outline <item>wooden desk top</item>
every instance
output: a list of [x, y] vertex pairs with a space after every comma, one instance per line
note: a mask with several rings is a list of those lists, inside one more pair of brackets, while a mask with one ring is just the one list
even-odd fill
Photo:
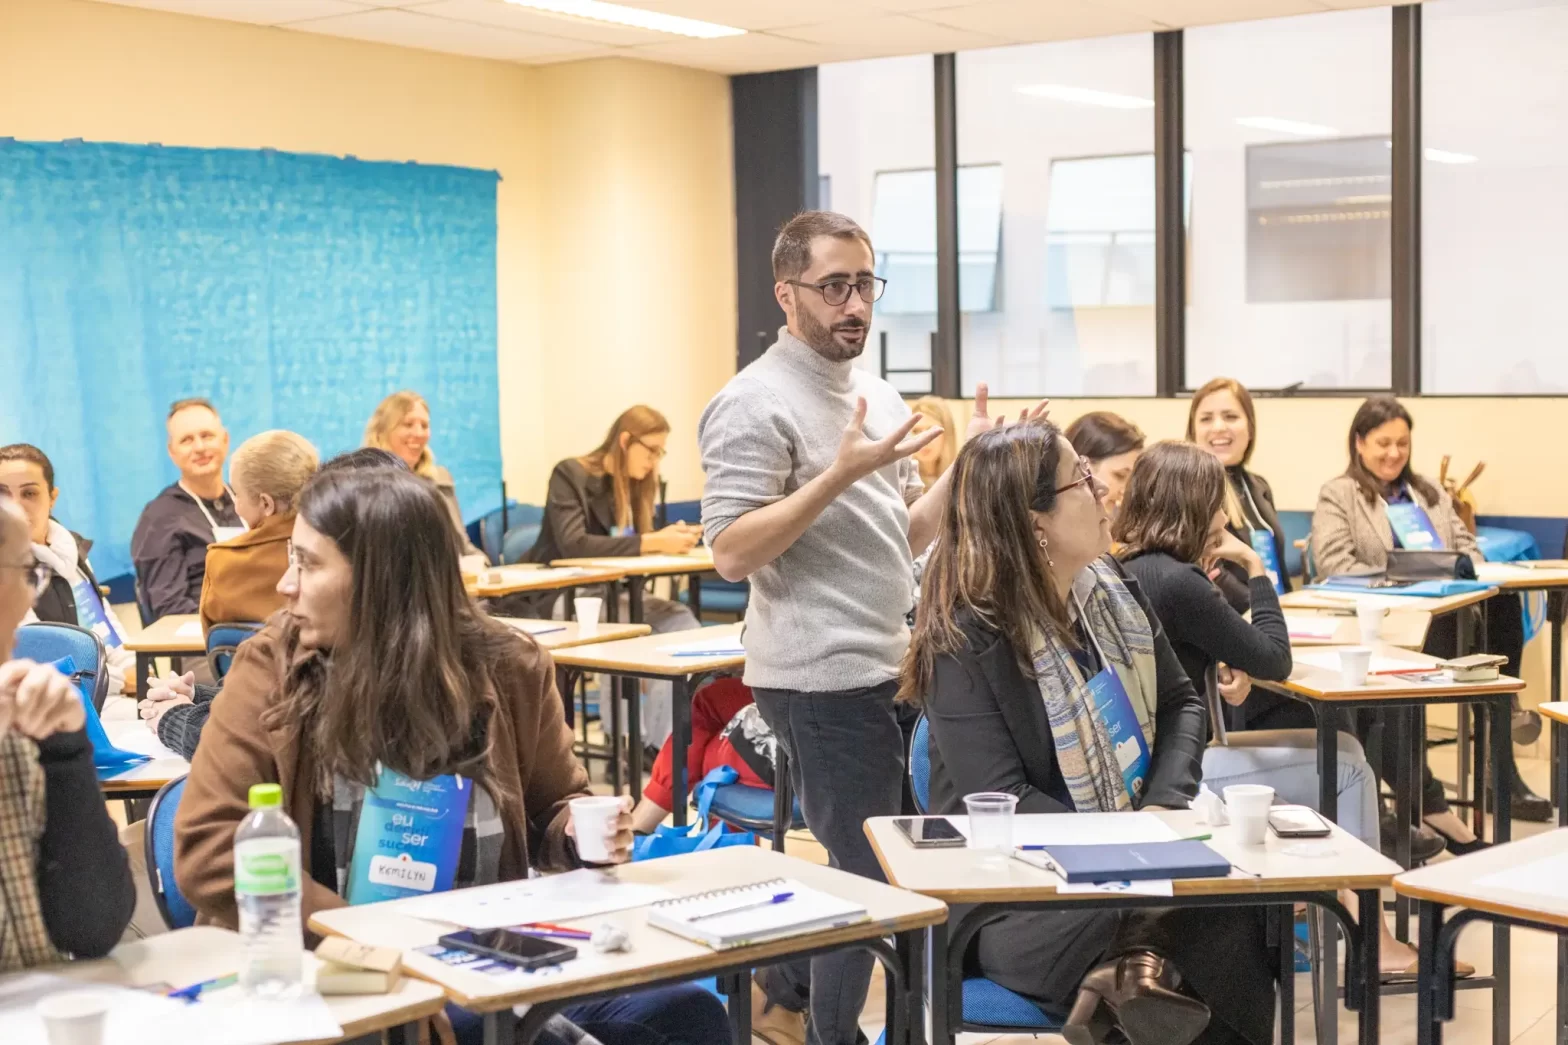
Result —
[[584, 567], [617, 569], [626, 575], [640, 577], [682, 575], [715, 571], [713, 554], [707, 547], [699, 547], [685, 555], [649, 555], [626, 557], [577, 558], [555, 560], [550, 564], [554, 567]]
[[595, 586], [619, 580], [625, 575], [625, 571], [612, 568], [541, 569], [531, 565], [512, 565], [486, 569], [472, 582], [465, 580], [465, 588], [473, 595], [483, 598], [498, 597], [515, 593]]
[[195, 614], [178, 614], [161, 617], [136, 635], [127, 637], [123, 647], [136, 653], [145, 654], [168, 654], [183, 655], [204, 654], [207, 650], [199, 616]]
[[[1568, 702], [1544, 702], [1535, 706], [1535, 710], [1552, 721], [1568, 725]], [[1568, 752], [1563, 756], [1568, 758]]]
[[742, 668], [745, 663], [745, 656], [728, 654], [713, 656], [676, 656], [660, 651], [666, 647], [681, 645], [697, 641], [740, 636], [743, 623], [650, 635], [642, 638], [598, 644], [560, 651], [553, 656], [557, 664], [585, 669], [674, 678], [701, 673]]
[[[164, 983], [181, 987], [233, 972], [240, 963], [240, 939], [236, 933], [215, 927], [194, 927], [155, 936], [117, 947], [106, 959], [34, 970], [88, 983], [136, 986]], [[404, 975], [397, 990], [385, 995], [336, 996], [325, 998], [329, 1009], [343, 1030], [342, 1036], [331, 1041], [347, 1041], [434, 1015], [444, 1007], [445, 995], [437, 985]], [[306, 955], [307, 966], [319, 964], [313, 955]]]
[[[601, 954], [581, 945], [577, 958], [550, 975], [534, 978], [525, 990], [498, 990], [491, 977], [445, 965], [426, 955], [404, 953], [407, 972], [439, 982], [453, 1001], [470, 1010], [492, 1013], [519, 1004], [566, 998], [608, 989], [636, 987], [653, 979], [679, 975], [699, 978], [714, 970], [746, 962], [759, 966], [809, 947], [851, 942], [941, 923], [948, 915], [943, 903], [864, 878], [757, 847], [729, 847], [710, 851], [626, 865], [617, 872], [628, 880], [659, 885], [678, 896], [786, 877], [865, 905], [871, 918], [855, 925], [776, 940], [754, 946], [718, 951], [646, 924], [646, 907], [581, 919], [574, 925], [589, 930], [606, 919], [626, 929], [632, 945], [627, 952]], [[318, 933], [344, 935], [363, 943], [411, 949], [436, 943], [452, 927], [397, 914], [394, 902], [320, 911], [310, 919], [310, 928]]]
[[586, 630], [574, 621], [564, 621], [499, 617], [497, 620], [527, 634], [545, 650], [555, 650], [641, 637], [651, 634], [651, 628], [645, 624], [615, 623], [601, 623], [591, 630]]
[[[1155, 812], [1182, 837], [1213, 833], [1207, 844], [1235, 866], [1262, 877], [1234, 874], [1230, 877], [1176, 880], [1174, 895], [1189, 896], [1365, 889], [1387, 885], [1401, 868], [1335, 825], [1330, 838], [1281, 840], [1270, 833], [1262, 847], [1241, 846], [1230, 827], [1209, 828], [1201, 823], [1195, 811]], [[985, 866], [986, 855], [966, 848], [915, 849], [893, 824], [894, 817], [877, 817], [866, 820], [865, 831], [891, 884], [953, 904], [1031, 902], [1056, 898], [1061, 881], [1056, 874], [1009, 857], [1001, 867]], [[1072, 894], [1074, 900], [1099, 895], [1114, 904], [1117, 894]], [[1300, 852], [1315, 851], [1315, 855], [1294, 855], [1285, 851], [1312, 842]]]
[[1385, 606], [1391, 610], [1417, 610], [1440, 616], [1487, 600], [1497, 593], [1497, 589], [1488, 589], [1457, 595], [1434, 598], [1384, 593], [1375, 589], [1364, 592], [1346, 592], [1317, 589], [1294, 591], [1280, 597], [1281, 606], [1288, 610], [1307, 609], [1348, 610], [1353, 612], [1359, 600]]
[[[1370, 675], [1363, 687], [1347, 687], [1341, 682], [1338, 671], [1298, 662], [1287, 680], [1278, 683], [1254, 678], [1254, 685], [1281, 692], [1291, 693], [1322, 701], [1423, 697], [1431, 699], [1451, 699], [1457, 697], [1503, 694], [1521, 691], [1525, 684], [1520, 680], [1506, 676], [1485, 682], [1417, 682], [1391, 675]], [[1409, 662], [1411, 671], [1437, 670], [1438, 660], [1420, 653], [1389, 646], [1374, 647], [1374, 656]], [[1316, 647], [1315, 653], [1334, 653], [1342, 647]]]
[[[1391, 646], [1418, 651], [1424, 646], [1433, 616], [1430, 612], [1411, 610], [1395, 610], [1385, 616], [1380, 634], [1383, 642]], [[1289, 617], [1310, 616], [1324, 616], [1338, 621], [1337, 629], [1330, 639], [1291, 636], [1291, 647], [1344, 646], [1359, 644], [1360, 638], [1359, 625], [1353, 613], [1292, 610]]]
[[1564, 888], [1565, 878], [1560, 875], [1551, 880], [1525, 872], [1525, 878], [1544, 878], [1528, 891], [1477, 883], [1481, 878], [1543, 860], [1558, 860], [1557, 868], [1568, 855], [1568, 829], [1560, 829], [1435, 863], [1397, 875], [1394, 885], [1399, 895], [1535, 921], [1568, 930], [1568, 892]]
[[102, 713], [103, 725], [111, 743], [123, 750], [154, 756], [151, 761], [140, 763], [108, 778], [100, 778], [100, 791], [111, 798], [117, 793], [155, 790], [172, 780], [183, 778], [190, 772], [190, 763], [163, 745], [154, 733], [140, 720], [135, 698], [110, 696]]
[[1556, 562], [1549, 565], [1532, 566], [1529, 562], [1505, 563], [1483, 563], [1475, 565], [1479, 579], [1496, 585], [1504, 591], [1568, 588], [1568, 568]]

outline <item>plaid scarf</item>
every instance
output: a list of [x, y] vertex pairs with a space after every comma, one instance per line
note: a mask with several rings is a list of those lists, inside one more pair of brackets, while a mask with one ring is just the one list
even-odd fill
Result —
[[[1059, 767], [1077, 812], [1117, 812], [1135, 807], [1104, 722], [1095, 715], [1086, 674], [1068, 647], [1042, 633], [1037, 634], [1031, 658], [1052, 731]], [[1071, 593], [1070, 610], [1081, 610], [1080, 623], [1104, 661], [1102, 668], [1111, 668], [1125, 689], [1148, 747], [1152, 751], [1155, 739], [1156, 669], [1151, 626], [1143, 610], [1112, 566], [1098, 559], [1078, 575]]]
[[37, 883], [37, 867], [46, 814], [44, 772], [38, 761], [38, 746], [31, 740], [8, 731], [0, 735], [0, 974], [64, 960], [52, 943], [43, 916]]

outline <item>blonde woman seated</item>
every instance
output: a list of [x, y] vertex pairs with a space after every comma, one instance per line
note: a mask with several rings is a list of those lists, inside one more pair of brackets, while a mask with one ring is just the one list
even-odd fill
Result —
[[[1019, 796], [1019, 814], [1059, 814], [1185, 808], [1198, 789], [1207, 730], [1204, 706], [1141, 594], [1105, 556], [1111, 537], [1104, 490], [1055, 425], [1037, 420], [994, 429], [969, 440], [953, 465], [952, 497], [942, 517], [905, 666], [901, 697], [925, 702], [931, 730], [931, 804], [935, 813], [962, 813], [965, 794], [1000, 790]], [[1069, 1045], [1100, 1043], [1116, 1028], [1134, 1045], [1270, 1045], [1273, 1039], [1275, 982], [1260, 908], [1018, 911], [981, 928], [973, 954], [974, 970], [1063, 1017]], [[1090, 693], [1090, 680], [1108, 690], [1137, 728], [1141, 754], [1123, 773]]]
[[366, 427], [363, 445], [393, 452], [413, 472], [435, 483], [461, 543], [461, 568], [471, 571], [482, 569], [488, 565], [488, 558], [470, 541], [456, 494], [455, 483], [449, 471], [437, 464], [430, 448], [431, 413], [425, 399], [413, 391], [404, 390], [389, 395], [378, 405]]

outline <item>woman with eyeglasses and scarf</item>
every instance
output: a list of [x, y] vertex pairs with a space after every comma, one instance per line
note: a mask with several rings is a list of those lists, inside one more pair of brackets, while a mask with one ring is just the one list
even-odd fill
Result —
[[[135, 903], [135, 888], [127, 859], [99, 791], [91, 745], [86, 736], [84, 702], [70, 681], [53, 668], [23, 660], [0, 661], [0, 973], [60, 962], [68, 958], [101, 958], [113, 948], [130, 921]], [[0, 657], [9, 658], [19, 625], [51, 583], [51, 571], [35, 558], [27, 518], [9, 497], [0, 497]]]

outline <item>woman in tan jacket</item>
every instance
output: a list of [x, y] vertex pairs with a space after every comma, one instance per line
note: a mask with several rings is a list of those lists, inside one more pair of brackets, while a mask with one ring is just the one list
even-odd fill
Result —
[[[303, 490], [293, 531], [291, 564], [278, 587], [288, 607], [239, 649], [198, 748], [177, 819], [176, 877], [203, 921], [236, 927], [232, 843], [253, 783], [278, 782], [301, 836], [303, 915], [342, 904], [352, 887], [352, 849], [365, 796], [389, 771], [421, 782], [451, 773], [472, 782], [453, 888], [520, 879], [531, 870], [564, 870], [578, 865], [568, 803], [588, 793], [588, 775], [574, 757], [550, 658], [532, 640], [486, 616], [464, 592], [458, 567], [458, 543], [439, 493], [430, 482], [406, 472], [381, 470], [322, 473]], [[607, 1044], [629, 1040], [705, 1045], [729, 1040], [727, 1018], [716, 997], [684, 985], [569, 1007], [564, 1016]], [[618, 861], [630, 857], [630, 800], [605, 842]], [[452, 1014], [463, 1039], [480, 1028], [461, 1012]], [[565, 1027], [555, 1040], [581, 1041], [577, 1028]]]
[[299, 493], [318, 468], [319, 457], [314, 447], [302, 437], [290, 431], [274, 430], [261, 433], [244, 442], [235, 453], [229, 469], [236, 510], [248, 529], [243, 535], [209, 546], [199, 612], [204, 633], [216, 623], [264, 621], [284, 605], [276, 587], [288, 565], [288, 547]]

